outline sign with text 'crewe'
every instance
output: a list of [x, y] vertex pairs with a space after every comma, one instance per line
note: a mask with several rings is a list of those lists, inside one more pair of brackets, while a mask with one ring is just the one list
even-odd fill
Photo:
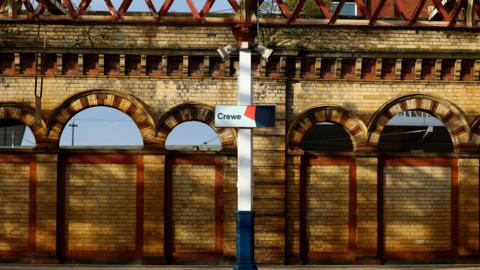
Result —
[[275, 127], [275, 105], [218, 105], [215, 108], [215, 127], [226, 127], [249, 128], [264, 128]]

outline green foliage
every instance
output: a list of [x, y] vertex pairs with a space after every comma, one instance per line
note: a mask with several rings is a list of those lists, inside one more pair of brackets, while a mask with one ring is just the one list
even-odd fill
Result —
[[[294, 45], [301, 49], [305, 49], [311, 41], [311, 39], [316, 37], [319, 33], [318, 29], [309, 27], [269, 28], [260, 27], [260, 31], [257, 36], [257, 42], [260, 44], [270, 48], [278, 47], [284, 45]], [[275, 2], [275, 0], [265, 0], [259, 8], [258, 13], [259, 18], [284, 18], [279, 8]], [[298, 18], [319, 19], [323, 19], [324, 17], [315, 0], [306, 0], [300, 13]], [[284, 0], [285, 5], [292, 14], [298, 4], [298, 0]], [[324, 0], [325, 5], [329, 8], [331, 4], [331, 0]]]

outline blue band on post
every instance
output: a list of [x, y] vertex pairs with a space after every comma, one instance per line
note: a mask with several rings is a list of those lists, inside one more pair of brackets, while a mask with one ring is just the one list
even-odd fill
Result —
[[237, 221], [236, 244], [236, 254], [237, 262], [233, 269], [236, 270], [257, 270], [254, 258], [254, 215], [253, 211], [237, 211]]

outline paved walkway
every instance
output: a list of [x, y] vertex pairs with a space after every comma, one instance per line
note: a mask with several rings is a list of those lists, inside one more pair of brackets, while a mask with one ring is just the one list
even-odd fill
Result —
[[[480, 270], [480, 265], [448, 265], [442, 264], [444, 265], [352, 265], [326, 265], [304, 266], [259, 266], [259, 270], [342, 270], [407, 270], [476, 270]], [[217, 266], [147, 266], [125, 265], [76, 265], [72, 264], [62, 265], [45, 265], [39, 266], [10, 264], [0, 264], [0, 270], [44, 270], [57, 269], [80, 270], [163, 270], [193, 270], [197, 269], [204, 270], [231, 270], [233, 267]]]

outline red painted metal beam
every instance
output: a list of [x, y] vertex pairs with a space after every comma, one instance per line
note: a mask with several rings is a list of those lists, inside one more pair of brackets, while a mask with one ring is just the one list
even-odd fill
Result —
[[35, 11], [32, 5], [29, 1], [30, 0], [22, 0], [22, 2], [29, 13], [30, 13], [35, 16], [35, 14], [36, 16]]
[[295, 7], [294, 11], [289, 18], [288, 23], [289, 24], [293, 23], [298, 17], [303, 6], [306, 1], [307, 0], [299, 0], [297, 3], [296, 7]]
[[367, 6], [363, 0], [355, 0], [356, 3], [358, 8], [362, 14], [364, 19], [370, 19], [371, 17], [370, 11], [369, 10]]
[[478, 17], [480, 17], [480, 0], [476, 0], [475, 3], [475, 10]]
[[41, 0], [40, 3], [40, 4], [35, 10], [35, 15], [37, 16], [43, 14], [47, 8], [48, 8], [50, 4], [48, 0]]
[[415, 25], [417, 21], [420, 14], [426, 3], [426, 0], [420, 0], [413, 14], [409, 23], [410, 26]]
[[200, 16], [203, 17], [207, 16], [211, 8], [215, 2], [215, 0], [207, 0], [202, 8], [200, 12]]
[[[92, 14], [85, 15], [92, 0], [81, 0], [77, 11], [70, 0], [60, 0], [64, 7], [63, 12], [68, 15], [61, 14], [45, 15], [46, 10], [50, 10], [56, 3], [49, 0], [36, 0], [41, 4], [35, 9], [32, 4], [32, 0], [21, 0], [27, 12], [21, 12], [12, 18], [4, 14], [0, 14], [0, 22], [30, 22], [39, 21], [47, 23], [58, 22], [79, 22], [108, 23], [113, 22], [159, 24], [205, 24], [229, 25], [241, 23], [240, 19], [231, 15], [220, 17], [207, 17], [216, 0], [206, 0], [200, 11], [191, 0], [185, 0], [194, 16], [167, 16], [174, 0], [165, 0], [158, 12], [152, 0], [144, 0], [153, 16], [139, 16], [127, 13], [134, 0], [123, 0], [117, 11], [111, 0], [104, 0], [107, 6], [111, 16]], [[415, 9], [411, 14], [402, 0], [395, 0], [394, 4], [405, 21], [379, 19], [380, 15], [385, 8], [387, 0], [379, 0], [378, 6], [373, 10], [368, 9], [364, 0], [354, 0], [363, 19], [339, 19], [340, 14], [347, 0], [340, 0], [333, 14], [324, 2], [326, 0], [314, 0], [322, 13], [325, 19], [299, 18], [305, 6], [306, 0], [297, 0], [294, 10], [289, 10], [283, 0], [274, 0], [278, 7], [285, 18], [268, 18], [260, 19], [261, 24], [273, 26], [286, 26], [290, 25], [303, 26], [313, 26], [329, 24], [344, 25], [410, 26], [414, 27], [431, 26], [437, 27], [456, 26], [462, 9], [466, 9], [467, 0], [460, 0], [450, 15], [440, 0], [431, 0], [439, 14], [443, 18], [443, 22], [435, 21], [419, 21], [421, 14], [428, 0], [418, 0]], [[476, 15], [480, 16], [480, 0], [475, 0], [473, 8]], [[227, 0], [233, 8], [238, 12], [241, 8], [235, 0]], [[0, 6], [6, 6], [6, 0], [0, 0]], [[258, 0], [252, 3], [260, 4], [263, 0]], [[459, 24], [458, 27], [468, 27], [463, 24]], [[256, 5], [248, 7], [255, 9]], [[472, 26], [478, 28], [478, 23]]]
[[449, 20], [450, 16], [448, 12], [441, 2], [441, 0], [432, 0], [433, 3], [435, 7], [442, 17], [443, 20]]
[[161, 17], [165, 16], [168, 12], [168, 11], [173, 3], [173, 0], [165, 0], [165, 1], [158, 13], [159, 17]]
[[276, 3], [280, 9], [280, 10], [285, 17], [290, 18], [291, 16], [290, 12], [286, 6], [283, 2], [282, 0], [275, 0]]
[[112, 17], [116, 19], [120, 17], [112, 3], [111, 0], [104, 0], [104, 1], [108, 8], [110, 13], [111, 13]]
[[118, 12], [120, 15], [121, 16], [125, 16], [125, 15], [133, 0], [123, 0]]
[[75, 9], [70, 0], [63, 0], [63, 5], [66, 6], [68, 12], [71, 18], [75, 20], [77, 19], [77, 15]]
[[195, 19], [195, 20], [200, 21], [202, 20], [202, 18], [199, 13], [192, 1], [193, 0], [186, 0], [187, 3]]
[[159, 16], [155, 7], [151, 0], [145, 0], [146, 3], [155, 20], [157, 21], [159, 20]]
[[238, 12], [240, 9], [240, 5], [234, 0], [228, 0], [229, 3], [235, 11], [236, 12]]
[[90, 4], [91, 2], [91, 0], [82, 0], [78, 8], [78, 15], [83, 15], [86, 10]]
[[457, 20], [461, 10], [466, 7], [467, 0], [460, 0], [452, 13], [451, 18], [450, 16], [449, 26], [453, 26], [456, 24], [456, 20]]
[[320, 9], [320, 10], [322, 13], [324, 17], [325, 18], [329, 19], [333, 16], [330, 13], [330, 11], [328, 7], [326, 6], [322, 0], [315, 0]]
[[369, 24], [370, 26], [374, 25], [378, 17], [384, 6], [386, 2], [386, 0], [381, 0], [378, 5], [370, 19]]
[[[294, 22], [298, 17], [306, 1], [307, 0], [299, 0], [296, 7], [295, 7], [294, 11], [289, 18], [288, 24], [289, 23], [290, 24]], [[315, 0], [318, 6], [324, 17], [324, 18], [329, 19], [332, 17], [330, 13], [328, 6], [327, 8], [326, 6], [322, 0]]]
[[340, 0], [334, 13], [331, 18], [329, 22], [329, 24], [335, 24], [336, 21], [346, 1], [347, 0]]
[[403, 19], [406, 20], [411, 20], [411, 18], [410, 14], [408, 14], [402, 1], [403, 0], [395, 0], [395, 6], [400, 13]]

